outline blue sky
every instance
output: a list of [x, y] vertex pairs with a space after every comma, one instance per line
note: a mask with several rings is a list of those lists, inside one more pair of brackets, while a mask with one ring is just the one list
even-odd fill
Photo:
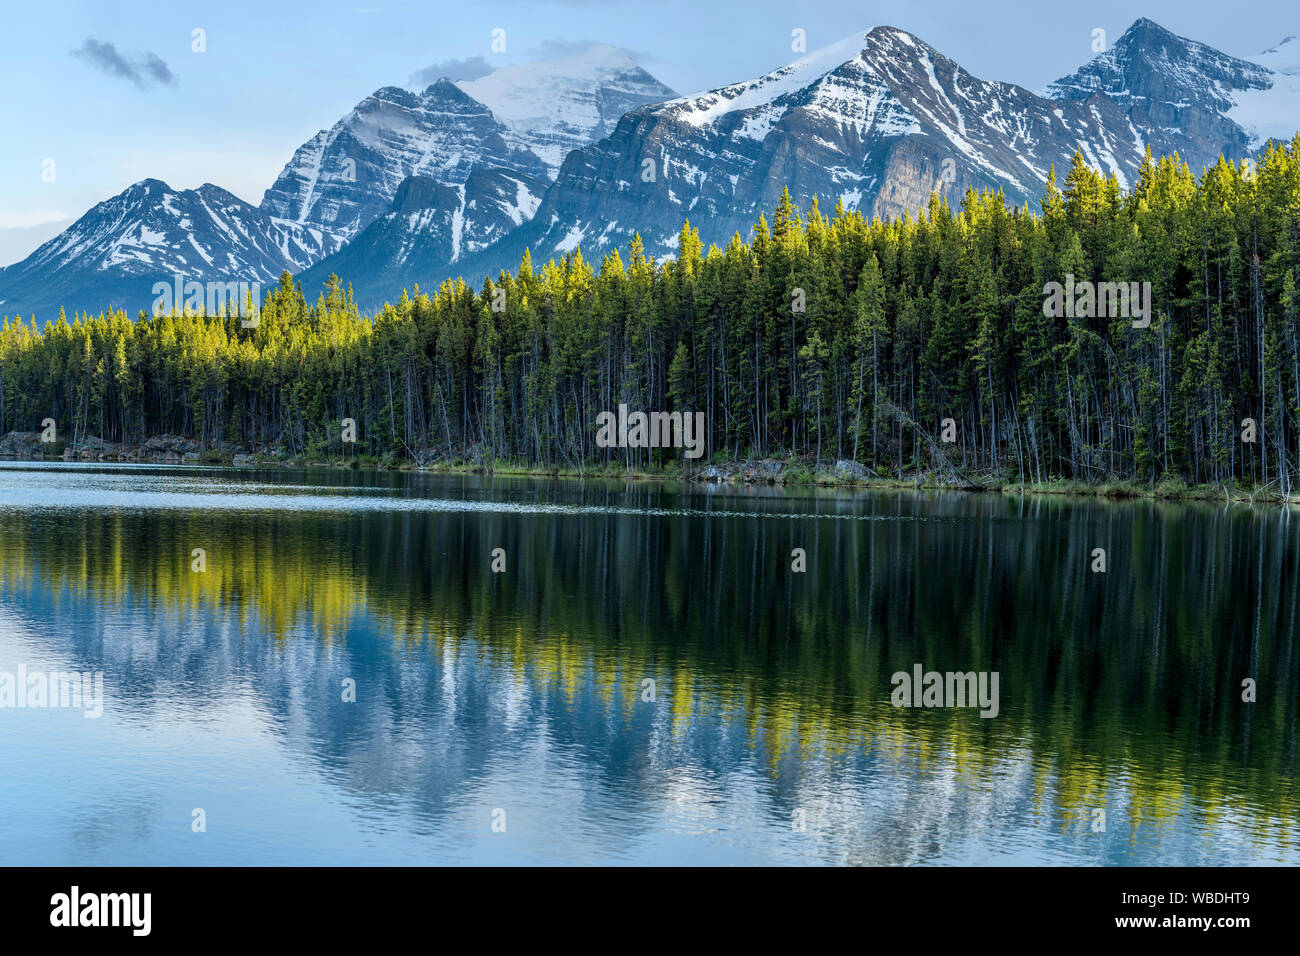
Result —
[[[1102, 0], [1085, 5], [959, 0], [852, 2], [845, 0], [637, 0], [471, 0], [457, 3], [372, 0], [302, 3], [241, 0], [214, 2], [127, 3], [44, 0], [6, 8], [0, 40], [4, 146], [0, 151], [0, 266], [19, 260], [97, 203], [142, 178], [159, 178], [180, 189], [211, 181], [256, 204], [296, 147], [381, 85], [418, 86], [415, 76], [435, 64], [481, 56], [493, 65], [528, 61], [559, 45], [599, 40], [629, 49], [661, 80], [684, 94], [755, 76], [791, 60], [791, 30], [804, 29], [809, 51], [882, 23], [907, 29], [980, 76], [1037, 88], [1091, 58], [1092, 30], [1102, 28], [1113, 41], [1139, 15], [1237, 56], [1253, 54], [1300, 30], [1300, 14], [1277, 0], [1254, 0], [1245, 16], [1240, 5], [1170, 0], [1141, 3]], [[506, 52], [492, 53], [491, 32], [499, 27], [506, 30]], [[192, 52], [195, 28], [205, 31], [206, 53]]]

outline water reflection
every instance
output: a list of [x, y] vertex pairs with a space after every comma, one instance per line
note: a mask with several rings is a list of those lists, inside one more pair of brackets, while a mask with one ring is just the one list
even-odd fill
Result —
[[[64, 712], [0, 710], [0, 756], [21, 770], [0, 780], [0, 863], [498, 862], [1171, 863], [1300, 862], [1295, 790], [1297, 545], [1292, 517], [1277, 510], [958, 495], [706, 490], [669, 485], [489, 479], [374, 473], [11, 466], [0, 467], [0, 671], [27, 665], [104, 670], [109, 704], [100, 722]], [[934, 670], [998, 670], [1000, 716], [982, 721], [973, 710], [909, 710], [890, 707], [890, 674], [919, 662]], [[1088, 570], [1095, 547], [1107, 549], [1107, 573]], [[1257, 680], [1257, 703], [1241, 703], [1242, 679]], [[806, 549], [807, 573], [791, 571], [791, 549]], [[506, 573], [489, 571], [492, 549], [505, 549]], [[193, 808], [206, 810], [208, 832], [191, 832]], [[205, 550], [207, 571], [191, 572], [193, 549]], [[491, 830], [495, 809], [506, 811], [506, 833]], [[344, 680], [356, 681], [357, 702], [343, 702]]]

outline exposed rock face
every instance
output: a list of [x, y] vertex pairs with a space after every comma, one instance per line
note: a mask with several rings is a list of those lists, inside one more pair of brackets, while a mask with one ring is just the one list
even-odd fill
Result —
[[[515, 264], [526, 246], [538, 263], [581, 247], [588, 260], [598, 260], [612, 245], [625, 249], [633, 233], [640, 232], [648, 255], [673, 256], [683, 219], [699, 228], [702, 241], [724, 245], [737, 232], [746, 239], [759, 214], [770, 211], [787, 185], [796, 204], [806, 209], [815, 194], [827, 215], [837, 203], [879, 217], [923, 210], [935, 190], [955, 206], [968, 188], [1001, 190], [1010, 202], [1038, 205], [1052, 164], [1062, 180], [1076, 152], [1101, 173], [1115, 175], [1122, 189], [1132, 187], [1149, 142], [1155, 154], [1176, 151], [1196, 169], [1221, 155], [1240, 159], [1258, 139], [1242, 124], [1263, 111], [1258, 96], [1283, 104], [1291, 77], [1174, 36], [1151, 22], [1139, 19], [1110, 51], [1038, 95], [1016, 85], [980, 79], [909, 33], [886, 26], [862, 33], [754, 80], [634, 110], [622, 119], [608, 139], [570, 154], [535, 218], [482, 257], [466, 261], [460, 269], [475, 278]], [[1298, 125], [1294, 109], [1285, 122]]]
[[[144, 180], [100, 204], [25, 260], [0, 271], [0, 315], [55, 317], [60, 306], [69, 313], [124, 307], [132, 316], [152, 304], [154, 282], [173, 280], [275, 282], [283, 272], [300, 273], [332, 254], [392, 209], [402, 183], [415, 175], [462, 191], [462, 210], [447, 217], [440, 213], [454, 206], [445, 195], [418, 208], [435, 211], [399, 230], [382, 229], [366, 238], [380, 247], [312, 273], [312, 282], [336, 269], [358, 287], [372, 281], [389, 296], [399, 295], [404, 266], [414, 256], [427, 270], [421, 280], [441, 279], [462, 255], [478, 251], [530, 218], [568, 150], [605, 136], [627, 109], [674, 95], [621, 51], [598, 45], [566, 57], [505, 69], [461, 86], [444, 79], [419, 92], [383, 87], [361, 101], [349, 114], [299, 147], [256, 208], [210, 183], [195, 190], [174, 190], [158, 180]], [[470, 96], [462, 87], [472, 87], [492, 105]], [[423, 228], [435, 233], [428, 239], [415, 238]], [[376, 270], [388, 262], [392, 274]]]
[[45, 243], [23, 261], [0, 270], [0, 315], [38, 315], [53, 320], [62, 306], [70, 318], [78, 311], [97, 313], [109, 308], [125, 308], [132, 317], [141, 309], [149, 310], [156, 296], [154, 285], [160, 282], [172, 286], [179, 275], [184, 281], [265, 284], [276, 281], [283, 272], [297, 272], [339, 248], [342, 240], [327, 231], [274, 217], [216, 186], [207, 183], [193, 190], [174, 190], [165, 183], [148, 178], [92, 208], [64, 232]]
[[479, 252], [533, 216], [548, 184], [538, 178], [496, 169], [474, 170], [462, 186], [447, 186], [426, 177], [411, 177], [400, 186], [391, 209], [368, 226], [355, 241], [300, 276], [305, 288], [317, 288], [331, 273], [350, 278], [356, 300], [364, 306], [376, 307], [386, 300], [395, 301], [403, 289], [411, 289], [416, 283], [428, 284], [431, 263], [456, 264], [464, 255]]
[[401, 184], [414, 175], [449, 186], [468, 186], [473, 173], [491, 170], [512, 174], [529, 182], [538, 195], [555, 176], [567, 152], [605, 136], [626, 111], [648, 102], [657, 102], [675, 95], [621, 51], [601, 44], [587, 49], [561, 58], [503, 68], [477, 80], [455, 83], [443, 78], [419, 93], [386, 86], [362, 101], [348, 115], [301, 146], [263, 198], [262, 208], [272, 215], [321, 228], [350, 240], [377, 218], [389, 212]]
[[1239, 99], [1273, 88], [1273, 72], [1256, 63], [1227, 55], [1206, 45], [1177, 36], [1149, 19], [1138, 19], [1112, 47], [1075, 72], [1049, 85], [1043, 94], [1062, 102], [1115, 103], [1123, 110], [1136, 138], [1140, 136], [1157, 156], [1178, 152], [1196, 170], [1217, 160], [1220, 153], [1239, 158], [1250, 150], [1254, 137], [1231, 118]]
[[504, 67], [476, 80], [459, 82], [457, 86], [490, 109], [496, 119], [508, 127], [507, 141], [540, 156], [547, 165], [552, 179], [569, 152], [609, 136], [623, 115], [642, 104], [665, 101], [677, 94], [648, 73], [626, 52], [606, 44], [595, 44], [567, 55], [540, 62]]
[[384, 87], [365, 99], [347, 116], [300, 147], [262, 200], [262, 209], [282, 218], [316, 226], [350, 239], [390, 208], [400, 185], [411, 176], [425, 177], [448, 186], [464, 184], [474, 170], [486, 168], [504, 169], [531, 177], [547, 177], [548, 167], [535, 153], [506, 140], [507, 128], [493, 117], [491, 111], [448, 80], [439, 80], [419, 94], [393, 87]]
[[734, 232], [746, 238], [761, 213], [772, 209], [787, 186], [796, 203], [806, 208], [815, 194], [828, 214], [836, 204], [881, 216], [923, 209], [935, 189], [955, 203], [968, 187], [1000, 189], [1014, 202], [1037, 202], [1051, 165], [1067, 165], [1078, 148], [1126, 185], [1132, 182], [1143, 156], [1123, 111], [1111, 101], [1055, 103], [1014, 85], [981, 80], [912, 35], [891, 27], [856, 35], [756, 80], [636, 110], [624, 117], [608, 140], [570, 154], [532, 223], [518, 231], [514, 246], [529, 245], [539, 260], [567, 252], [581, 243], [589, 259], [609, 245], [625, 246], [634, 231], [639, 231], [650, 254], [672, 255], [683, 219], [697, 226], [705, 243], [725, 244]]
[[710, 482], [734, 482], [754, 484], [779, 484], [787, 471], [788, 466], [786, 462], [773, 459], [760, 459], [762, 460], [745, 461], [716, 465], [708, 465], [695, 472], [692, 476], [695, 480]]
[[1196, 170], [1218, 158], [1241, 159], [1270, 136], [1290, 140], [1300, 122], [1300, 60], [1292, 37], [1249, 61], [1233, 57], [1141, 19], [1107, 51], [1037, 94], [1010, 83], [982, 80], [909, 33], [888, 26], [855, 35], [752, 80], [678, 98], [620, 51], [599, 45], [565, 58], [501, 70], [459, 85], [443, 79], [418, 93], [386, 86], [360, 102], [349, 114], [299, 147], [257, 209], [212, 184], [181, 192], [147, 179], [96, 207], [27, 259], [0, 271], [0, 316], [125, 307], [131, 314], [151, 303], [154, 283], [180, 275], [200, 281], [275, 281], [284, 270], [300, 274], [310, 299], [331, 271], [352, 284], [362, 307], [374, 307], [417, 282], [427, 289], [456, 274], [473, 283], [518, 264], [525, 247], [539, 264], [579, 248], [594, 262], [640, 233], [649, 256], [674, 256], [682, 223], [689, 218], [706, 245], [747, 237], [760, 214], [772, 210], [786, 186], [802, 209], [816, 196], [827, 215], [838, 205], [879, 217], [923, 210], [935, 191], [955, 205], [969, 188], [1001, 190], [1010, 202], [1037, 205], [1051, 165], [1063, 174], [1077, 150], [1095, 168], [1131, 188], [1148, 145], [1156, 155], [1176, 152]]
[[23, 432], [11, 431], [0, 438], [0, 458], [24, 460], [31, 460], [43, 457], [45, 449], [41, 441], [41, 436], [39, 432]]
[[178, 456], [198, 451], [198, 441], [180, 436], [164, 435], [147, 439], [141, 447], [141, 452], [147, 455], [169, 454]]
[[839, 479], [853, 481], [865, 481], [872, 477], [872, 472], [864, 465], [856, 461], [842, 459], [836, 461], [833, 470], [834, 475]]

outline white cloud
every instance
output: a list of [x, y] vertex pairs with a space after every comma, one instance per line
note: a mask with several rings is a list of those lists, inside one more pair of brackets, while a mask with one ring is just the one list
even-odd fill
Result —
[[39, 209], [16, 212], [10, 211], [0, 211], [0, 229], [25, 229], [50, 223], [62, 222], [70, 218], [68, 214], [54, 210]]

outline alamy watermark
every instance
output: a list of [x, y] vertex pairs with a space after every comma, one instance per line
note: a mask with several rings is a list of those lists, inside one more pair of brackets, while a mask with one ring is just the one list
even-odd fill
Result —
[[1043, 286], [1044, 301], [1043, 313], [1046, 318], [1100, 318], [1115, 317], [1132, 319], [1132, 328], [1148, 328], [1151, 320], [1151, 282], [1110, 282], [1096, 283], [1089, 281], [1076, 282], [1073, 273], [1066, 273], [1065, 283], [1049, 282]]
[[704, 453], [705, 412], [690, 412], [634, 411], [629, 414], [626, 404], [619, 404], [617, 413], [602, 410], [596, 417], [595, 423], [598, 427], [596, 443], [599, 448], [683, 448], [686, 459], [697, 459]]
[[68, 893], [56, 893], [51, 898], [50, 925], [57, 928], [89, 927], [94, 928], [112, 927], [129, 928], [136, 937], [149, 936], [151, 931], [151, 893], [104, 893], [82, 892], [80, 886], [72, 885]]
[[160, 281], [154, 284], [151, 290], [155, 296], [150, 313], [156, 317], [172, 314], [179, 307], [213, 316], [222, 314], [240, 317], [243, 328], [256, 328], [260, 322], [261, 282], [233, 281], [228, 282], [187, 280], [180, 274], [174, 274], [172, 284]]
[[0, 670], [0, 708], [68, 708], [85, 710], [84, 717], [89, 719], [98, 718], [103, 714], [104, 692], [104, 672], [60, 672], [28, 671], [26, 664], [20, 664], [16, 673]]
[[895, 672], [890, 679], [895, 688], [891, 694], [891, 703], [896, 707], [921, 707], [930, 708], [981, 707], [980, 718], [993, 718], [999, 714], [999, 672], [925, 672], [922, 663], [915, 663], [911, 674], [905, 671]]

